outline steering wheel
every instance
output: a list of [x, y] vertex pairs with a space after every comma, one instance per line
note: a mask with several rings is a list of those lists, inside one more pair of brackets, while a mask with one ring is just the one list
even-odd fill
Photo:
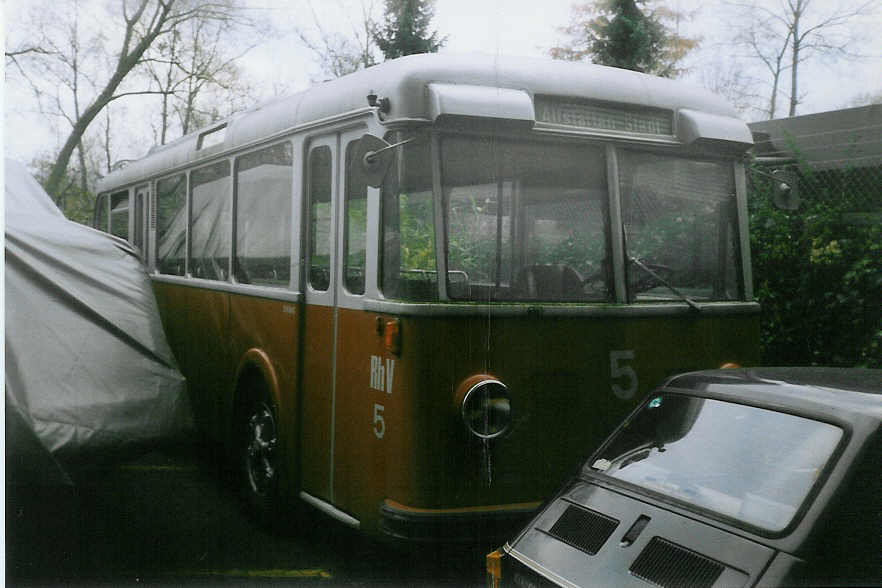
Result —
[[[637, 267], [637, 271], [641, 272], [641, 277], [630, 284], [630, 288], [635, 292], [642, 292], [663, 284], [660, 280], [646, 272], [641, 268]], [[645, 266], [657, 274], [664, 280], [669, 281], [675, 272], [670, 266], [662, 264], [641, 262]]]

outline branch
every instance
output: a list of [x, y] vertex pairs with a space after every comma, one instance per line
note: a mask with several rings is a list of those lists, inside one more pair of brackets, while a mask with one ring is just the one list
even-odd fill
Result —
[[117, 94], [112, 95], [107, 101], [108, 103], [123, 97], [134, 95], [165, 95], [174, 94], [174, 91], [158, 90], [145, 90], [143, 91], [135, 91], [125, 92]]
[[58, 53], [55, 51], [50, 51], [42, 48], [42, 47], [35, 46], [33, 47], [28, 47], [21, 49], [10, 51], [5, 51], [5, 56], [8, 58], [13, 59], [18, 56], [28, 54], [55, 55]]

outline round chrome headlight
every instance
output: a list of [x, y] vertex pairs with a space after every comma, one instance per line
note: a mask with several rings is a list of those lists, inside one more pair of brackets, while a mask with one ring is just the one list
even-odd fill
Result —
[[469, 382], [470, 385], [464, 395], [461, 406], [461, 414], [465, 425], [470, 432], [481, 439], [491, 439], [503, 435], [508, 429], [511, 423], [511, 402], [507, 387], [498, 380], [490, 378], [482, 378], [474, 382]]

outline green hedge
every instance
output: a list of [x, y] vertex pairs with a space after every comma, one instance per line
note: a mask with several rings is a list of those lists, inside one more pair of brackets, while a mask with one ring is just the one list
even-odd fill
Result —
[[882, 367], [882, 186], [882, 171], [879, 167], [818, 171], [801, 164], [798, 168], [801, 205], [797, 211], [782, 211], [773, 206], [772, 180], [756, 171], [769, 172], [767, 167], [751, 169], [749, 198], [750, 230], [755, 294], [762, 306], [761, 325], [761, 357], [764, 365], [812, 365]]

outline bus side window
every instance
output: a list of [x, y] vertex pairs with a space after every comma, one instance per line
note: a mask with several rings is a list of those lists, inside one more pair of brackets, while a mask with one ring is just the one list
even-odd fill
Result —
[[129, 235], [129, 195], [127, 190], [112, 194], [110, 198], [111, 199], [110, 222], [110, 233], [116, 236], [127, 240]]
[[99, 195], [96, 201], [95, 210], [95, 228], [105, 232], [108, 232], [108, 194], [104, 193]]
[[189, 271], [195, 278], [226, 281], [231, 247], [231, 217], [230, 213], [231, 201], [230, 162], [225, 160], [194, 170], [191, 174], [191, 226], [190, 230], [191, 252]]
[[344, 284], [347, 291], [352, 294], [365, 294], [365, 278], [367, 211], [367, 185], [358, 162], [353, 161], [359, 141], [351, 141], [347, 147], [346, 155], [347, 167], [345, 207], [345, 212], [344, 275]]
[[187, 224], [186, 201], [186, 174], [179, 174], [158, 181], [156, 193], [156, 214], [157, 218], [156, 227], [156, 268], [160, 273], [181, 276], [185, 274], [186, 237]]
[[291, 192], [293, 176], [292, 144], [287, 142], [244, 155], [236, 161], [236, 204], [235, 208], [236, 238], [235, 276], [238, 283], [278, 287], [287, 287], [290, 279], [291, 211]]
[[132, 227], [133, 225], [132, 243], [141, 250], [142, 254], [145, 253], [145, 240], [147, 224], [146, 214], [148, 208], [149, 192], [147, 186], [140, 186], [134, 190], [133, 222]]
[[332, 166], [331, 151], [327, 146], [320, 146], [311, 151], [309, 164], [310, 216], [309, 251], [310, 259], [309, 282], [312, 288], [317, 291], [327, 291], [330, 283], [330, 260]]

